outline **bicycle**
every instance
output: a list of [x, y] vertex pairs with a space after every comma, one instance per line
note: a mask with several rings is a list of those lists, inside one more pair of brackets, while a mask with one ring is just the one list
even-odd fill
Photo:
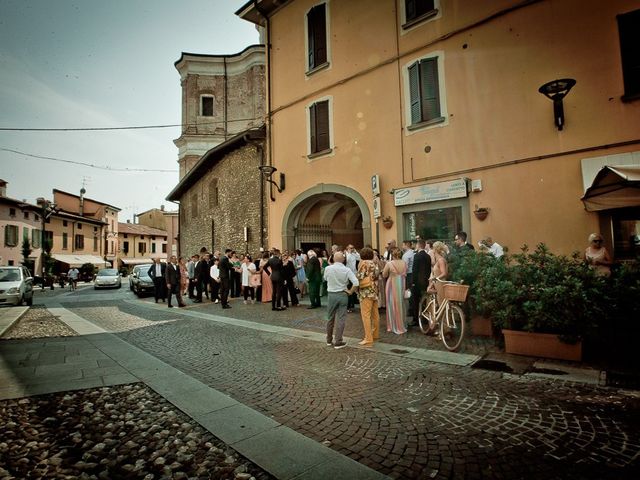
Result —
[[458, 350], [464, 338], [465, 330], [465, 315], [462, 309], [457, 303], [465, 301], [468, 292], [469, 286], [460, 284], [455, 282], [449, 282], [435, 279], [435, 283], [442, 283], [442, 293], [443, 299], [440, 305], [438, 305], [436, 294], [432, 293], [425, 294], [420, 301], [419, 308], [418, 322], [421, 331], [425, 334], [435, 331], [439, 328], [439, 336], [447, 350], [452, 351]]

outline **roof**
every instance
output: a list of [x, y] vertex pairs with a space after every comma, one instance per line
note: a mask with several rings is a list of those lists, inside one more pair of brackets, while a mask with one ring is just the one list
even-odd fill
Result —
[[125, 234], [141, 235], [160, 236], [168, 236], [168, 233], [164, 230], [162, 230], [151, 227], [145, 225], [119, 222], [118, 225], [118, 232]]
[[104, 221], [89, 217], [82, 216], [63, 210], [58, 210], [54, 212], [53, 216], [61, 218], [70, 219], [76, 221], [80, 221], [93, 224], [100, 225], [108, 225], [108, 223]]
[[[121, 211], [121, 209], [112, 205], [106, 203], [101, 201], [89, 198], [85, 196], [84, 195], [83, 199], [107, 206], [114, 209], [118, 211]], [[56, 192], [71, 196], [80, 199], [80, 196], [75, 194], [64, 191], [57, 189], [53, 189], [54, 194]]]
[[213, 59], [220, 58], [227, 58], [227, 59], [239, 56], [241, 56], [249, 50], [257, 48], [255, 47], [260, 47], [264, 48], [264, 44], [253, 44], [248, 46], [241, 51], [237, 53], [231, 54], [205, 54], [186, 52], [181, 52], [181, 56], [178, 60], [174, 62], [174, 66], [176, 66], [186, 58], [184, 57], [205, 58]]
[[265, 127], [263, 126], [246, 130], [207, 151], [193, 168], [187, 173], [173, 190], [168, 195], [166, 199], [170, 201], [179, 201], [180, 197], [192, 186], [211, 168], [223, 158], [227, 154], [250, 143], [251, 140], [263, 141], [265, 138]]
[[618, 208], [635, 207], [640, 206], [640, 166], [623, 165], [619, 166], [604, 166], [597, 174], [592, 184], [586, 191], [582, 198], [586, 211], [597, 211]]
[[255, 24], [264, 26], [265, 22], [264, 19], [264, 15], [270, 16], [269, 15], [279, 8], [287, 4], [289, 0], [249, 0], [235, 12], [236, 15], [245, 20]]
[[43, 209], [39, 206], [20, 200], [4, 196], [0, 196], [0, 201], [5, 203], [12, 204], [21, 208], [27, 208], [34, 211], [40, 212]]

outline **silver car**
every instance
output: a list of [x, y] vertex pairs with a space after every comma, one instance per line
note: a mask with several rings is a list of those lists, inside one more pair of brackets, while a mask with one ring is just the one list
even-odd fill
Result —
[[94, 289], [103, 288], [121, 288], [121, 277], [117, 269], [100, 269], [97, 274], [94, 283]]
[[5, 266], [0, 268], [0, 305], [21, 305], [25, 303], [32, 306], [33, 298], [33, 279], [28, 269], [20, 266]]

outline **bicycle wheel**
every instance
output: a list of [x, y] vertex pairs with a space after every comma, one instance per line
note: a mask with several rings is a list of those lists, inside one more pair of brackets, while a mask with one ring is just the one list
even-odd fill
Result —
[[418, 322], [420, 330], [425, 334], [429, 333], [435, 323], [435, 297], [432, 295], [424, 295], [420, 301], [418, 312]]
[[464, 337], [465, 329], [465, 317], [464, 313], [460, 307], [456, 305], [450, 304], [445, 316], [440, 323], [440, 333], [444, 346], [450, 351], [456, 351], [460, 346]]

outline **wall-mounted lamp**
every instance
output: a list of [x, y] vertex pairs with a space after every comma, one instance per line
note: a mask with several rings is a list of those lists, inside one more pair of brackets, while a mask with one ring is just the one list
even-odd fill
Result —
[[554, 121], [556, 126], [559, 131], [563, 130], [564, 120], [563, 104], [562, 99], [568, 94], [572, 87], [576, 84], [576, 80], [568, 78], [569, 79], [560, 79], [546, 83], [540, 87], [538, 91], [553, 101], [554, 105]]
[[[265, 180], [275, 187], [280, 194], [285, 188], [285, 177], [284, 173], [279, 173], [279, 183], [277, 183], [272, 179], [273, 175], [277, 170], [276, 168], [270, 165], [263, 165], [258, 167], [263, 176], [264, 176]], [[270, 196], [271, 200], [275, 202], [275, 197], [273, 196], [273, 192], [271, 189]]]

